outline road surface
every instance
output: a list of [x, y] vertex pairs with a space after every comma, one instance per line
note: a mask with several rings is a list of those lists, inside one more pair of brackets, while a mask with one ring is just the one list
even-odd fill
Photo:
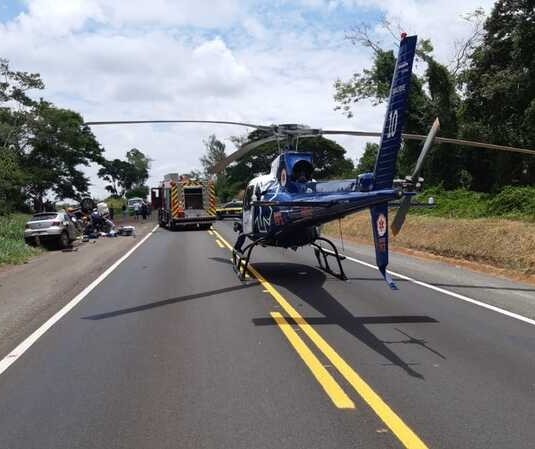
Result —
[[[358, 248], [345, 251], [355, 259], [343, 262], [349, 281], [340, 281], [318, 269], [311, 250], [258, 249], [253, 256], [253, 274], [244, 284], [238, 281], [231, 266], [228, 245], [234, 238], [229, 222], [217, 222], [214, 231], [171, 232], [159, 228], [24, 352], [7, 354], [0, 380], [0, 447], [8, 449], [113, 448], [473, 448], [533, 448], [535, 439], [535, 321], [535, 288], [404, 256], [393, 257], [392, 270], [411, 279], [397, 277], [400, 291], [391, 292], [376, 270], [355, 261], [374, 262]], [[508, 309], [514, 316], [487, 308], [483, 305]], [[14, 363], [5, 365], [11, 355]]]

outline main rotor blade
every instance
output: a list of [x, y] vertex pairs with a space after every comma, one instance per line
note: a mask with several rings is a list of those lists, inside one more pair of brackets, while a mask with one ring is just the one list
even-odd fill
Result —
[[255, 128], [261, 130], [272, 131], [273, 127], [271, 126], [259, 125], [242, 122], [227, 121], [197, 120], [132, 120], [128, 121], [96, 121], [83, 123], [86, 125], [110, 125], [133, 124], [146, 124], [169, 123], [195, 123], [214, 124], [235, 125]]
[[412, 175], [413, 180], [418, 174], [421, 169], [422, 164], [425, 157], [432, 145], [436, 135], [440, 127], [440, 123], [438, 117], [437, 117], [434, 122], [431, 129], [426, 138], [424, 144], [417, 161]]
[[262, 145], [269, 142], [275, 141], [279, 138], [276, 136], [271, 136], [254, 141], [243, 144], [238, 150], [228, 156], [228, 157], [214, 165], [212, 171], [215, 173], [219, 173], [224, 169], [231, 163], [239, 159], [249, 152]]
[[380, 137], [382, 133], [378, 132], [357, 131], [343, 130], [321, 130], [320, 132], [321, 134], [334, 135], [342, 135], [363, 136]]
[[[464, 146], [468, 146], [472, 147], [489, 149], [498, 150], [521, 153], [532, 155], [535, 155], [535, 150], [514, 147], [491, 144], [473, 141], [440, 137], [434, 137], [434, 143], [449, 143]], [[422, 141], [426, 139], [426, 136], [422, 135], [414, 134], [402, 134], [403, 138], [407, 140], [417, 140]]]
[[[433, 143], [447, 143], [472, 147], [506, 151], [526, 154], [535, 155], [535, 150], [499, 145], [466, 140], [441, 137], [435, 137]], [[321, 130], [321, 134], [362, 136], [369, 137], [381, 137], [381, 132], [375, 132], [340, 130]], [[427, 136], [423, 135], [408, 133], [403, 133], [402, 136], [404, 140], [413, 140], [422, 141], [426, 140]]]

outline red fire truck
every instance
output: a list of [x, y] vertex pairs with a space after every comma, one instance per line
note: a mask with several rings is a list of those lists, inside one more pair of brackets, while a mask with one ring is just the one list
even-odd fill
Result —
[[153, 209], [158, 209], [159, 224], [173, 230], [180, 228], [197, 228], [208, 229], [216, 219], [216, 200], [215, 185], [213, 181], [196, 180], [174, 174], [167, 174], [158, 187], [151, 189], [151, 199]]

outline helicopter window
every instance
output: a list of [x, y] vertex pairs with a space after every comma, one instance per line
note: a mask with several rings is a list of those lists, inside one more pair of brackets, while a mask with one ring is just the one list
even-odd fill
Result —
[[251, 205], [251, 200], [253, 193], [254, 189], [254, 185], [249, 185], [247, 188], [244, 199], [243, 207], [245, 211], [246, 210], [250, 209]]
[[303, 182], [307, 182], [311, 180], [312, 176], [313, 168], [312, 164], [308, 161], [304, 160], [300, 160], [294, 165], [293, 170], [292, 177], [292, 181]]

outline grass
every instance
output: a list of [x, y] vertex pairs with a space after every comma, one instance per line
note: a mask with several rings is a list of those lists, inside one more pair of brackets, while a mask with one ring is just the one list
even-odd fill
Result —
[[432, 208], [412, 208], [411, 215], [422, 215], [449, 218], [465, 218], [469, 219], [486, 218], [499, 218], [535, 222], [535, 187], [513, 187], [509, 186], [496, 194], [492, 194], [469, 191], [464, 189], [459, 189], [451, 191], [445, 191], [440, 188], [428, 189], [417, 196], [416, 200], [426, 204], [429, 197], [434, 197], [436, 206]]
[[[409, 214], [404, 226], [399, 235], [391, 239], [392, 245], [397, 247], [418, 250], [438, 255], [483, 263], [500, 268], [510, 269], [525, 275], [535, 274], [535, 223], [497, 218], [458, 219]], [[342, 220], [342, 232], [345, 237], [360, 243], [373, 244], [369, 213], [365, 211]], [[338, 237], [338, 223], [331, 223], [325, 227], [325, 233]]]
[[5, 216], [0, 216], [0, 266], [6, 264], [20, 264], [26, 262], [29, 258], [42, 252], [42, 249], [31, 247], [25, 244], [23, 233], [25, 224], [31, 215], [16, 213]]

